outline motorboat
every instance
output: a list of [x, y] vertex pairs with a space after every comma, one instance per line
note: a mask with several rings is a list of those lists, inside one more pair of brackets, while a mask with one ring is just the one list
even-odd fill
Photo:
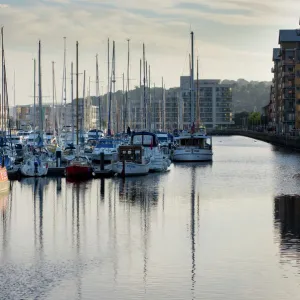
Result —
[[188, 132], [184, 132], [179, 136], [175, 138], [174, 145], [175, 145], [170, 158], [174, 161], [212, 161], [213, 154], [212, 145], [212, 137], [207, 135], [202, 131], [196, 133]]
[[62, 161], [65, 162], [69, 162], [75, 158], [76, 154], [76, 148], [73, 144], [69, 144], [63, 149], [62, 156]]
[[109, 139], [100, 139], [97, 143], [93, 150], [91, 157], [93, 161], [100, 161], [100, 153], [104, 153], [104, 161], [109, 162], [112, 160], [113, 155], [117, 153], [119, 145], [121, 144], [121, 140]]
[[132, 145], [121, 145], [118, 149], [118, 153], [116, 161], [112, 161], [112, 171], [123, 177], [128, 176], [148, 175], [150, 168], [150, 159], [145, 158], [144, 153], [145, 155], [144, 147], [139, 145], [138, 146]]
[[82, 180], [89, 179], [93, 177], [93, 168], [88, 158], [84, 156], [77, 156], [72, 160], [70, 161], [68, 166], [65, 169], [65, 175], [67, 179], [76, 180]]
[[131, 145], [135, 146], [139, 145], [144, 147], [144, 154], [146, 158], [150, 160], [150, 172], [162, 172], [167, 171], [171, 164], [171, 161], [169, 157], [169, 154], [164, 152], [161, 148], [156, 134], [145, 131], [140, 132], [132, 133], [131, 140]]
[[97, 139], [95, 139], [89, 138], [87, 142], [84, 146], [84, 155], [85, 155], [89, 157], [92, 155], [94, 149], [97, 144]]
[[103, 131], [96, 129], [92, 129], [88, 131], [88, 135], [87, 138], [90, 139], [98, 139], [104, 137], [104, 135]]

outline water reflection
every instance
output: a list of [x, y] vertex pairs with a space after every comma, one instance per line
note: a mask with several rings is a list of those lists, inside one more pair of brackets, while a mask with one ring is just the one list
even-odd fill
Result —
[[130, 202], [132, 206], [138, 204], [142, 207], [150, 205], [157, 205], [159, 197], [159, 186], [160, 176], [155, 176], [155, 174], [151, 174], [145, 177], [128, 178], [119, 180], [119, 192], [120, 202]]
[[295, 254], [300, 251], [300, 195], [283, 195], [275, 197], [274, 202], [274, 217], [275, 227], [278, 231], [280, 236], [280, 248], [282, 254]]

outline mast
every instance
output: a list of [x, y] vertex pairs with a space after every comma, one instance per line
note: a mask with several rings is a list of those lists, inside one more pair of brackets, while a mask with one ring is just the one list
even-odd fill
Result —
[[116, 81], [115, 68], [116, 57], [115, 54], [115, 41], [113, 41], [113, 52], [112, 69], [112, 76], [113, 92], [113, 96], [114, 100], [113, 103], [114, 108], [113, 121], [114, 127], [113, 125], [113, 130], [118, 132], [118, 118], [117, 103], [116, 96], [115, 91], [116, 93], [115, 86]]
[[141, 80], [142, 76], [142, 61], [140, 58], [140, 123], [141, 129], [142, 129], [143, 111], [143, 104], [142, 89], [142, 78]]
[[147, 95], [148, 89], [148, 64], [146, 59], [146, 66], [144, 71], [145, 81], [145, 97], [146, 101], [145, 110], [146, 125], [145, 129], [148, 130], [149, 130], [148, 125], [149, 127], [148, 120], [149, 120], [148, 115], [149, 114], [148, 109], [148, 93]]
[[156, 97], [155, 93], [156, 89], [155, 84], [154, 82], [154, 86], [153, 101], [153, 121], [154, 125], [152, 126], [154, 126], [154, 130], [156, 130]]
[[[36, 125], [36, 59], [34, 59], [34, 89], [33, 93], [34, 95], [34, 99], [33, 116], [33, 124], [34, 126], [33, 131], [34, 129], [34, 133], [35, 135]], [[35, 141], [34, 144], [35, 146]]]
[[148, 73], [149, 71], [148, 80], [148, 92], [149, 108], [148, 107], [149, 115], [148, 117], [149, 121], [149, 130], [151, 130], [151, 122], [152, 120], [151, 111], [152, 113], [151, 108], [152, 108], [151, 101], [151, 83], [150, 78], [151, 80], [150, 75], [150, 64], [149, 66]]
[[[107, 105], [106, 109], [108, 109], [107, 126], [110, 126], [110, 108], [109, 108], [111, 104], [110, 103], [111, 99], [110, 90], [110, 42], [108, 37], [108, 52], [107, 50], [108, 62], [107, 60], [108, 67], [107, 72], [108, 70], [107, 77], [108, 81], [107, 90]], [[108, 133], [108, 130], [111, 130], [111, 128], [107, 128], [107, 134], [111, 135], [111, 132]]]
[[128, 100], [129, 92], [129, 74], [130, 56], [130, 39], [127, 39], [128, 44], [127, 63], [127, 80], [126, 91], [125, 108], [124, 125], [124, 133], [126, 129], [125, 127], [127, 122], [130, 124], [128, 125], [132, 125], [131, 120], [131, 113], [130, 104]]
[[[122, 96], [123, 100], [122, 98], [123, 102], [122, 100], [123, 104], [123, 130], [124, 134], [126, 131], [125, 124], [126, 124], [125, 120], [126, 112], [125, 113], [126, 109], [126, 102], [125, 102], [126, 100], [124, 90], [125, 82], [124, 73], [122, 73]], [[127, 90], [126, 93], [127, 95]]]
[[84, 116], [85, 110], [84, 103], [85, 105], [85, 96], [86, 80], [86, 70], [84, 70], [83, 88], [83, 97], [81, 109], [81, 128], [80, 133], [81, 131], [81, 135], [82, 137], [85, 125], [85, 120]]
[[76, 43], [76, 133], [77, 149], [78, 149], [79, 142], [78, 137], [79, 120], [78, 119], [78, 105], [79, 107], [78, 101], [79, 103], [78, 94], [79, 89], [78, 80], [78, 48], [78, 40]]
[[196, 93], [197, 109], [197, 121], [198, 129], [200, 126], [200, 111], [199, 94], [199, 71], [198, 56], [197, 59], [197, 82]]
[[40, 117], [39, 124], [40, 137], [43, 138], [43, 119], [42, 102], [42, 83], [41, 66], [41, 42], [39, 39], [39, 49], [38, 60], [39, 76], [39, 104], [40, 114], [39, 119]]
[[71, 119], [72, 125], [71, 123], [72, 129], [72, 145], [74, 142], [74, 103], [73, 99], [74, 97], [73, 92], [74, 94], [74, 87], [73, 89], [74, 84], [74, 80], [73, 76], [74, 78], [73, 66], [73, 62], [71, 62]]
[[194, 34], [192, 30], [191, 35], [191, 80], [190, 78], [191, 82], [191, 126], [192, 126], [195, 120], [195, 111], [194, 113], [195, 107], [195, 102], [194, 85]]
[[145, 72], [146, 68], [145, 55], [145, 46], [143, 42], [143, 73], [144, 71], [143, 78], [143, 91], [144, 107], [144, 128], [145, 130], [147, 126], [146, 109], [146, 76]]
[[161, 95], [162, 99], [162, 105], [161, 110], [160, 114], [161, 113], [162, 122], [161, 126], [162, 124], [162, 130], [164, 131], [165, 126], [164, 113], [164, 80], [162, 76], [162, 97]]
[[67, 111], [66, 102], [66, 37], [64, 37], [64, 61], [63, 78], [63, 97], [64, 113], [64, 126], [66, 126], [66, 115]]
[[4, 125], [3, 121], [4, 116], [3, 111], [4, 113], [3, 105], [5, 96], [4, 98], [4, 94], [5, 92], [4, 81], [4, 28], [2, 25], [1, 30], [1, 36], [2, 54], [2, 80], [1, 85], [2, 89], [1, 96], [2, 94], [1, 109], [1, 123], [2, 137], [4, 137], [3, 125]]
[[99, 85], [99, 74], [98, 57], [98, 53], [96, 56], [96, 97], [98, 97], [98, 109], [99, 125], [99, 130], [101, 130], [101, 99]]
[[14, 95], [13, 93], [14, 101], [14, 109], [13, 118], [16, 122], [16, 108], [15, 110], [16, 104], [16, 90], [15, 86], [16, 88], [15, 77], [15, 69], [14, 72]]
[[[112, 72], [109, 88], [109, 102], [108, 119], [108, 126], [107, 135], [110, 136], [111, 134], [111, 114], [112, 98], [112, 89], [113, 73], [113, 66], [112, 67]], [[114, 58], [114, 40], [113, 42], [113, 52], [112, 63], [113, 65]]]
[[55, 133], [55, 83], [54, 66], [55, 62], [53, 60], [52, 63], [52, 122], [53, 132], [53, 136]]

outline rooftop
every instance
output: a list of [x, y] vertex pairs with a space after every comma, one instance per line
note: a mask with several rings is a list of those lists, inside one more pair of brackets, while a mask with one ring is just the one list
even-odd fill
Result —
[[300, 42], [300, 29], [290, 29], [286, 30], [279, 30], [279, 44], [286, 42]]

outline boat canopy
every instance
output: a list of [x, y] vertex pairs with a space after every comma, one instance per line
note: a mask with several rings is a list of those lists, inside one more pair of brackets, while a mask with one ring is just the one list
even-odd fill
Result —
[[159, 143], [156, 134], [149, 132], [144, 131], [140, 132], [136, 132], [132, 134], [131, 139], [131, 144], [134, 145], [141, 145], [145, 147], [157, 147]]
[[98, 142], [96, 146], [96, 148], [115, 148], [116, 144], [117, 144], [115, 140], [111, 139], [102, 139], [98, 140]]

